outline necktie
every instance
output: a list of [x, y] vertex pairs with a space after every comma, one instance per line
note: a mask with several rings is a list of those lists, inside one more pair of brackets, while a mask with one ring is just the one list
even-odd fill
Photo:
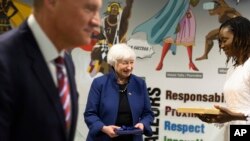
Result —
[[65, 117], [66, 129], [68, 130], [70, 127], [71, 108], [70, 93], [70, 89], [65, 65], [64, 60], [62, 57], [59, 57], [55, 59], [56, 69], [56, 73], [58, 84], [58, 89], [61, 103], [63, 107]]

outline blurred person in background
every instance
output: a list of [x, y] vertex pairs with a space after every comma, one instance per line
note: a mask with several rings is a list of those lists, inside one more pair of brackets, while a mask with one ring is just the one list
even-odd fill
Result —
[[72, 59], [66, 51], [78, 46], [90, 43], [92, 34], [95, 28], [100, 26], [100, 18], [99, 11], [102, 4], [102, 0], [33, 0], [33, 12], [23, 24], [19, 27], [6, 32], [0, 36], [0, 128], [0, 141], [73, 141], [74, 139], [77, 121], [78, 105], [78, 93], [76, 88], [74, 67]]

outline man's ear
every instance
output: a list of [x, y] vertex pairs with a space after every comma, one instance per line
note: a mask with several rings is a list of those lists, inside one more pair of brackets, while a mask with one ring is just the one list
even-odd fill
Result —
[[53, 11], [53, 10], [55, 7], [58, 0], [44, 0], [44, 2], [45, 8], [46, 6], [49, 11]]
[[54, 4], [56, 0], [49, 0], [47, 1], [51, 4]]
[[45, 4], [48, 6], [55, 6], [57, 0], [45, 0]]

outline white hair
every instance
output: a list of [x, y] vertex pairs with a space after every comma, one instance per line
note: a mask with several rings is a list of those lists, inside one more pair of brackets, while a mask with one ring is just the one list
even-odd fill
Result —
[[108, 52], [107, 59], [107, 63], [111, 65], [112, 66], [114, 66], [116, 64], [118, 60], [131, 60], [135, 61], [136, 57], [136, 55], [133, 49], [126, 44], [124, 43], [118, 43], [120, 44], [116, 44], [111, 47]]

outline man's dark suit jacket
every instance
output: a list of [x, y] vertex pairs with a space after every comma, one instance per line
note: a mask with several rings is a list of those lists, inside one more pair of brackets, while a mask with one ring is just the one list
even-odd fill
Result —
[[20, 27], [0, 36], [0, 141], [73, 141], [76, 127], [78, 104], [78, 96], [74, 76], [74, 66], [71, 58], [67, 54], [65, 57], [66, 65], [70, 84], [72, 115], [71, 128], [69, 134], [66, 133], [66, 130], [64, 118], [64, 112], [60, 100], [58, 91], [55, 85], [48, 67], [35, 39], [26, 21]]

